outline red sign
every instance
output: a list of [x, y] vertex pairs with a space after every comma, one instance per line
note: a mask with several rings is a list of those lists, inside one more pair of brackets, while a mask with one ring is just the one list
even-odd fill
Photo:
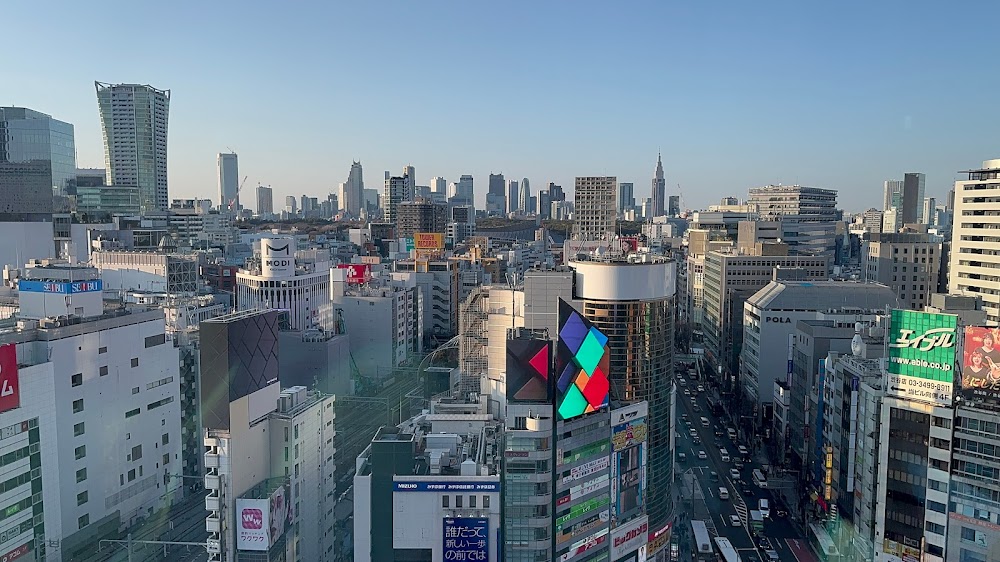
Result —
[[[0, 347], [0, 412], [13, 409], [19, 407], [19, 394], [18, 371], [16, 356], [16, 344], [7, 344]], [[0, 561], [4, 560], [0, 557]]]
[[371, 278], [371, 264], [339, 264], [338, 269], [347, 269], [347, 283], [358, 284], [368, 282]]
[[11, 562], [20, 558], [25, 554], [30, 551], [30, 543], [26, 543], [10, 551], [0, 557], [0, 562]]
[[244, 508], [242, 512], [242, 523], [244, 529], [261, 529], [263, 525], [263, 518], [261, 509]]

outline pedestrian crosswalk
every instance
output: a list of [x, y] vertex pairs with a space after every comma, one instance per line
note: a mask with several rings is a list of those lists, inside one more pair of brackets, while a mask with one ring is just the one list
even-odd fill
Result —
[[747, 526], [748, 522], [748, 511], [747, 506], [740, 494], [734, 494], [734, 504], [739, 518], [744, 526]]

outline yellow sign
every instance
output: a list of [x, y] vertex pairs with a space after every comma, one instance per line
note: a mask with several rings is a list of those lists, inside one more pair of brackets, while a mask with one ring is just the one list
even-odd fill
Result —
[[414, 233], [414, 248], [418, 250], [439, 250], [444, 248], [444, 235], [441, 233], [418, 233]]

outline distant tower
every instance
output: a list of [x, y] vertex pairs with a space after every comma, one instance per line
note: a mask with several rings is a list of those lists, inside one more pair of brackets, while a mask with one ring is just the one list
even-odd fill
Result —
[[518, 210], [522, 213], [527, 213], [531, 211], [529, 208], [529, 203], [531, 196], [530, 186], [528, 178], [523, 178], [521, 181], [518, 197]]
[[218, 186], [220, 197], [220, 211], [227, 212], [238, 213], [240, 209], [238, 189], [239, 189], [238, 166], [238, 161], [237, 154], [233, 153], [219, 153], [217, 157], [218, 179]]
[[508, 192], [506, 209], [507, 213], [513, 213], [518, 211], [520, 207], [519, 202], [519, 193], [518, 182], [515, 180], [508, 180]]
[[170, 91], [156, 89], [148, 85], [128, 84], [108, 84], [95, 82], [105, 147], [106, 167], [109, 186], [138, 186], [141, 212], [167, 210], [169, 205], [167, 178], [167, 134]]
[[652, 181], [653, 216], [661, 216], [665, 214], [665, 184], [664, 173], [660, 154], [658, 152], [658, 157], [654, 177]]
[[267, 216], [273, 214], [273, 192], [271, 187], [259, 185], [257, 188], [257, 212], [258, 216]]
[[416, 183], [415, 174], [415, 168], [411, 165], [406, 165], [403, 170], [403, 175], [405, 186], [405, 200], [411, 201], [414, 200]]
[[339, 206], [348, 214], [355, 217], [359, 217], [364, 206], [364, 192], [363, 171], [361, 163], [353, 160], [347, 181], [343, 183], [341, 191], [338, 195]]

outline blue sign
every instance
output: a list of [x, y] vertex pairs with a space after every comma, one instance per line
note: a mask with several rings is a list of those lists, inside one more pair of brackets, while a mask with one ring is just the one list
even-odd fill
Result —
[[443, 561], [488, 561], [488, 534], [489, 522], [488, 518], [445, 518], [443, 526]]
[[22, 280], [18, 280], [18, 290], [22, 292], [48, 293], [57, 294], [71, 294], [89, 292], [98, 292], [103, 290], [103, 281], [99, 279], [86, 281], [68, 282], [42, 281]]
[[397, 481], [393, 483], [393, 491], [400, 492], [500, 492], [500, 482], [433, 482], [433, 481], [401, 482]]

